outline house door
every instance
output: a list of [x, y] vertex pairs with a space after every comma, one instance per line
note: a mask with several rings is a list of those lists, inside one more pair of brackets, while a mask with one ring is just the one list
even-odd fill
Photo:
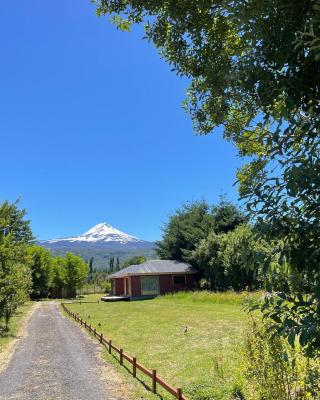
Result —
[[159, 277], [160, 276], [141, 276], [141, 294], [144, 295], [158, 295], [160, 294]]

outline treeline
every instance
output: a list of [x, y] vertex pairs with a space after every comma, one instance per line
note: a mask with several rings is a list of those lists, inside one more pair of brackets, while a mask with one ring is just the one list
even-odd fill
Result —
[[266, 286], [270, 276], [266, 275], [264, 269], [265, 260], [272, 254], [272, 244], [263, 238], [261, 226], [250, 223], [247, 216], [236, 206], [222, 197], [218, 205], [210, 205], [204, 201], [193, 202], [184, 205], [175, 212], [164, 227], [162, 240], [157, 242], [157, 252], [160, 258], [178, 260], [190, 263], [200, 271], [200, 287], [211, 290], [223, 290], [232, 289], [237, 291], [258, 289]]
[[89, 272], [88, 283], [98, 283], [107, 280], [109, 275], [119, 271], [122, 269], [127, 267], [131, 265], [135, 265], [140, 264], [146, 261], [148, 259], [142, 255], [138, 255], [134, 256], [128, 258], [123, 261], [122, 262], [118, 256], [111, 257], [108, 261], [107, 268], [103, 269], [94, 268], [94, 257], [91, 257], [88, 263], [89, 265]]
[[28, 248], [29, 264], [31, 273], [32, 283], [30, 291], [30, 295], [32, 299], [52, 297], [58, 298], [65, 297], [75, 297], [77, 289], [81, 288], [87, 279], [89, 269], [85, 261], [81, 257], [68, 252], [64, 257], [53, 257], [48, 249], [37, 246], [32, 246]]
[[41, 247], [34, 245], [34, 238], [30, 226], [30, 221], [25, 219], [26, 211], [18, 207], [17, 203], [11, 204], [7, 201], [0, 205], [0, 319], [4, 320], [5, 328], [8, 329], [9, 320], [20, 305], [30, 298], [34, 299], [51, 296], [58, 297], [75, 295], [77, 288], [81, 287], [86, 280], [89, 272], [88, 266], [81, 257], [69, 253], [64, 257], [53, 257], [49, 251]]
[[111, 291], [112, 286], [109, 277], [110, 275], [119, 271], [122, 269], [132, 265], [140, 264], [146, 261], [148, 259], [144, 256], [133, 256], [128, 258], [121, 262], [119, 256], [115, 256], [110, 258], [108, 262], [108, 266], [104, 269], [93, 268], [94, 262], [94, 257], [91, 257], [88, 262], [89, 268], [89, 274], [87, 280], [87, 286], [85, 285], [83, 289], [82, 293], [86, 293], [86, 286], [87, 288], [87, 294], [89, 290], [89, 286], [95, 293], [95, 290], [102, 290], [107, 293]]

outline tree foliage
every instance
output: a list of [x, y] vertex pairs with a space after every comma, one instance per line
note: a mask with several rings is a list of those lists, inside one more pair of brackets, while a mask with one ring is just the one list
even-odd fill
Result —
[[290, 266], [289, 272], [295, 277], [300, 277], [300, 288], [297, 280], [296, 290], [283, 294], [266, 305], [268, 309], [276, 307], [279, 331], [292, 341], [294, 337], [303, 337], [302, 343], [308, 343], [308, 354], [319, 350], [320, 314], [319, 266], [320, 258], [320, 87], [320, 1], [274, 0], [266, 1], [244, 0], [199, 1], [181, 0], [129, 1], [115, 0], [95, 0], [98, 16], [109, 14], [112, 20], [120, 29], [129, 30], [132, 23], [141, 23], [145, 25], [146, 38], [154, 43], [161, 55], [179, 75], [189, 78], [190, 85], [185, 106], [191, 116], [197, 131], [201, 134], [207, 134], [218, 126], [224, 126], [224, 136], [235, 143], [241, 155], [250, 161], [237, 173], [241, 197], [246, 200], [248, 209], [258, 219], [265, 221], [265, 233], [270, 240], [280, 240], [283, 244], [278, 250]]
[[297, 342], [294, 346], [290, 346], [286, 340], [279, 335], [274, 335], [272, 327], [273, 321], [269, 319], [263, 319], [260, 312], [251, 314], [245, 334], [242, 368], [243, 368], [242, 374], [246, 378], [243, 382], [242, 392], [246, 400], [305, 400], [318, 399], [320, 390], [320, 368], [319, 361], [315, 359], [306, 358], [301, 348]]
[[68, 290], [72, 291], [76, 291], [76, 289], [81, 288], [85, 282], [89, 272], [88, 264], [80, 257], [71, 253], [67, 253], [65, 257], [62, 259], [62, 263], [64, 279], [65, 286]]
[[214, 229], [214, 221], [210, 207], [205, 201], [183, 204], [174, 214], [170, 216], [168, 223], [163, 228], [163, 236], [161, 241], [156, 242], [157, 247], [156, 251], [161, 259], [185, 260], [186, 252], [192, 251], [200, 240], [205, 238]]
[[30, 227], [30, 221], [25, 219], [26, 214], [26, 210], [18, 208], [18, 200], [14, 203], [10, 203], [6, 201], [1, 204], [0, 202], [0, 238], [9, 237], [13, 243], [26, 244], [30, 244], [33, 240], [33, 236], [32, 231]]
[[7, 330], [8, 328], [9, 320], [16, 310], [28, 297], [31, 284], [31, 278], [29, 262], [27, 251], [27, 246], [31, 243], [32, 237], [32, 233], [28, 222], [24, 219], [26, 212], [18, 208], [17, 203], [12, 204], [5, 202], [0, 205], [0, 317], [4, 318]]
[[163, 226], [163, 235], [162, 240], [157, 242], [157, 246], [156, 251], [161, 259], [170, 259], [184, 261], [188, 261], [191, 253], [201, 241], [207, 238], [210, 233], [214, 232], [217, 234], [233, 230], [237, 225], [247, 221], [244, 215], [236, 206], [222, 198], [218, 205], [214, 206], [210, 206], [206, 201], [198, 201], [182, 205], [174, 214], [170, 216], [168, 223]]
[[33, 246], [28, 249], [28, 253], [30, 257], [30, 264], [32, 279], [32, 285], [31, 298], [44, 298], [49, 296], [53, 283], [54, 275], [53, 258], [49, 250], [39, 246]]
[[93, 265], [94, 257], [90, 257], [89, 264], [88, 263], [89, 267], [89, 272], [90, 278], [93, 274]]
[[64, 258], [60, 256], [58, 256], [52, 258], [52, 266], [53, 274], [52, 285], [50, 289], [50, 295], [54, 294], [62, 294], [62, 290], [65, 286], [65, 279], [64, 262]]
[[36, 298], [47, 297], [55, 292], [61, 295], [64, 288], [71, 292], [82, 286], [88, 274], [88, 267], [84, 261], [79, 257], [72, 254], [67, 254], [65, 258], [59, 257], [53, 257], [48, 250], [33, 244], [33, 237], [29, 221], [25, 219], [26, 211], [18, 208], [18, 203], [10, 203], [6, 201], [0, 205], [0, 319], [4, 319], [7, 330], [8, 328], [9, 320], [20, 305], [24, 303], [29, 297]]
[[258, 268], [252, 258], [258, 254], [255, 236], [250, 227], [246, 225], [247, 219], [244, 215], [236, 206], [222, 198], [217, 205], [211, 206], [204, 201], [189, 203], [182, 206], [170, 217], [168, 222], [164, 227], [164, 232], [162, 240], [157, 242], [157, 251], [161, 259], [171, 259], [189, 262], [197, 268], [205, 279], [207, 288], [217, 290], [224, 290], [230, 288], [237, 290], [248, 288], [253, 289], [257, 284], [257, 274]]
[[148, 260], [147, 259], [145, 256], [133, 256], [128, 259], [124, 260], [124, 262], [122, 264], [122, 268], [125, 268], [132, 265], [138, 265], [143, 263]]
[[234, 230], [220, 234], [212, 233], [205, 239], [203, 239], [192, 253], [189, 259], [202, 273], [208, 283], [210, 289], [217, 290], [224, 290], [230, 288], [236, 290], [250, 290], [260, 288], [264, 283], [262, 276], [262, 267], [265, 259], [270, 252], [270, 247], [264, 241], [258, 240], [250, 225], [238, 225]]

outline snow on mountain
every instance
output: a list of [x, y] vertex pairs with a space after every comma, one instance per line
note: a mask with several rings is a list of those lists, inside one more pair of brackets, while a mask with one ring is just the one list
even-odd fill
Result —
[[42, 243], [51, 244], [58, 243], [58, 242], [62, 244], [63, 242], [68, 243], [92, 243], [101, 244], [111, 242], [125, 245], [130, 244], [149, 243], [131, 235], [125, 233], [119, 230], [104, 222], [96, 225], [83, 234], [78, 236], [66, 238], [61, 238], [42, 241]]

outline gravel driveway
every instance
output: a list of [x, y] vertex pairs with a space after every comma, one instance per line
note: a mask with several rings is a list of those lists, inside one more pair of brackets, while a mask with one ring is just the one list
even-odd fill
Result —
[[121, 395], [116, 393], [117, 384], [114, 380], [115, 376], [111, 373], [108, 380], [108, 371], [103, 370], [105, 364], [100, 359], [98, 355], [100, 348], [99, 344], [90, 339], [78, 326], [60, 313], [58, 309], [58, 305], [52, 302], [43, 302], [38, 305], [30, 319], [26, 329], [26, 335], [19, 341], [7, 367], [0, 375], [0, 400], [22, 399], [27, 400], [121, 400], [125, 398]]

